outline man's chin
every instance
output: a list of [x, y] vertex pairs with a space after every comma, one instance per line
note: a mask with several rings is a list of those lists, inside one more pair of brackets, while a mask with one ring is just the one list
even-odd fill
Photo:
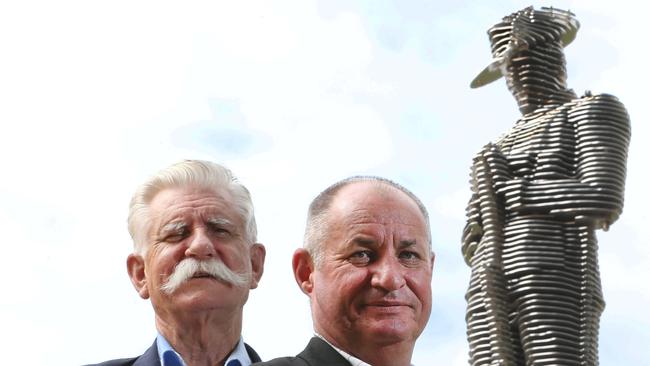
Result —
[[410, 340], [415, 340], [420, 333], [412, 322], [407, 321], [397, 318], [386, 317], [382, 319], [375, 319], [367, 324], [364, 328], [363, 333], [372, 338], [376, 342], [384, 344], [392, 344]]

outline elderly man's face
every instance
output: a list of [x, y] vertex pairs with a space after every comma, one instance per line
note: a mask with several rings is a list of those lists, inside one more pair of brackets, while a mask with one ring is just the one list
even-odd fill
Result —
[[433, 258], [429, 248], [425, 221], [415, 202], [402, 192], [386, 185], [378, 187], [372, 182], [360, 182], [344, 187], [335, 197], [328, 217], [329, 229], [323, 248], [322, 261], [300, 286], [311, 298], [313, 316], [316, 330], [336, 345], [352, 353], [359, 347], [354, 344], [373, 345], [394, 344], [400, 342], [414, 342], [427, 323], [431, 308], [431, 281]]
[[[247, 300], [249, 289], [256, 287], [262, 273], [264, 258], [264, 248], [259, 244], [250, 245], [246, 239], [244, 220], [233, 208], [231, 197], [224, 193], [218, 194], [209, 190], [197, 189], [191, 188], [172, 188], [163, 190], [156, 195], [150, 205], [150, 223], [148, 233], [149, 249], [144, 259], [134, 254], [130, 256], [128, 262], [130, 276], [142, 298], [150, 298], [157, 314], [170, 312], [219, 309], [226, 316], [233, 316], [232, 312], [239, 312]], [[247, 279], [244, 286], [234, 286], [202, 273], [196, 273], [170, 293], [161, 290], [161, 286], [166, 283], [178, 263], [187, 258], [191, 258], [201, 261], [216, 259], [222, 261], [228, 269], [236, 273], [244, 274]]]

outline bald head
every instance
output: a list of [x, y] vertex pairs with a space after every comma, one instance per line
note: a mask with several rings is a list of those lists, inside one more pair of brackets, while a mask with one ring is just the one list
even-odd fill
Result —
[[322, 254], [322, 245], [329, 232], [333, 214], [332, 209], [334, 205], [345, 204], [347, 195], [351, 192], [350, 187], [354, 185], [355, 194], [363, 194], [364, 191], [369, 191], [377, 192], [387, 197], [394, 196], [405, 196], [414, 203], [421, 214], [426, 224], [427, 238], [429, 250], [431, 250], [431, 236], [430, 225], [427, 210], [419, 199], [410, 191], [397, 183], [382, 177], [370, 176], [354, 176], [335, 183], [324, 190], [313, 200], [309, 207], [306, 229], [304, 239], [304, 246], [310, 254], [317, 266], [320, 263]]

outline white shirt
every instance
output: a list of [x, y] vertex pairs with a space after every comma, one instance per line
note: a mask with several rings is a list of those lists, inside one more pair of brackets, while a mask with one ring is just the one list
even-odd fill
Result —
[[351, 366], [373, 366], [355, 357], [340, 349], [333, 345], [328, 341], [324, 337], [317, 333], [315, 333], [315, 335], [323, 340], [327, 343], [339, 353], [344, 358], [349, 362]]
[[[333, 345], [326, 339], [324, 337], [317, 333], [315, 333], [316, 336], [320, 338], [327, 343], [339, 353], [344, 358], [349, 362], [351, 366], [373, 366], [368, 363], [357, 358], [340, 349]], [[412, 363], [411, 366], [415, 366]]]

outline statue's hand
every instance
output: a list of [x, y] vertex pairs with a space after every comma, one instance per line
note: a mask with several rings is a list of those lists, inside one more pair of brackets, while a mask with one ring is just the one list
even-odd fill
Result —
[[524, 202], [524, 193], [529, 181], [522, 178], [516, 178], [505, 181], [501, 186], [497, 188], [497, 193], [502, 200], [506, 211], [515, 212], [519, 212], [525, 207]]

